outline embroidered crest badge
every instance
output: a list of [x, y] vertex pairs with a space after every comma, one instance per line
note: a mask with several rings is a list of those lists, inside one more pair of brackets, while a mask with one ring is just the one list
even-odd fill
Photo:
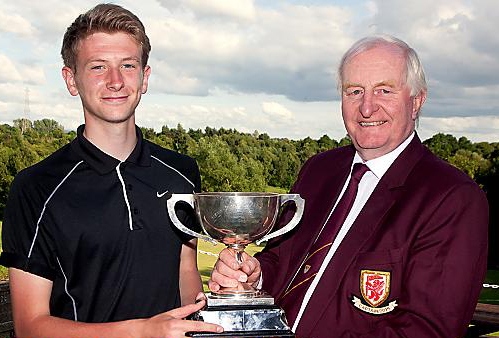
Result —
[[391, 302], [385, 307], [378, 307], [386, 301], [390, 293], [390, 281], [391, 276], [390, 272], [384, 271], [361, 270], [360, 275], [360, 289], [363, 301], [354, 296], [352, 300], [354, 306], [366, 312], [373, 314], [382, 314], [390, 312], [397, 306], [396, 301]]

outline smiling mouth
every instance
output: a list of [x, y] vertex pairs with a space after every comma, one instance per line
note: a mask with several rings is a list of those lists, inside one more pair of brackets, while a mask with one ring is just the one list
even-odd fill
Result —
[[362, 127], [366, 127], [379, 126], [387, 122], [385, 121], [374, 121], [372, 122], [359, 122], [359, 123]]
[[127, 96], [121, 96], [117, 97], [102, 97], [103, 101], [111, 103], [117, 103], [122, 102], [127, 100]]
[[114, 96], [102, 97], [105, 99], [123, 99], [127, 97], [126, 95], [121, 95], [123, 96]]

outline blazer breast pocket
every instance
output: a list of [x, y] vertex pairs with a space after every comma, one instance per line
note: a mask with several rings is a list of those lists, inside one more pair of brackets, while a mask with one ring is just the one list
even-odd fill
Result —
[[404, 250], [400, 248], [383, 250], [359, 253], [354, 261], [352, 267], [349, 271], [348, 282], [348, 287], [349, 298], [356, 310], [364, 312], [376, 316], [389, 314], [396, 311], [397, 303], [401, 293], [402, 284], [403, 254]]

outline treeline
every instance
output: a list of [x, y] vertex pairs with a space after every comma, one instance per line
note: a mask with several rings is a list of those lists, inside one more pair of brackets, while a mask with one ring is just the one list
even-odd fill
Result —
[[[351, 143], [347, 137], [337, 141], [325, 135], [317, 140], [308, 137], [301, 140], [293, 140], [282, 138], [272, 138], [256, 131], [250, 134], [231, 129], [215, 129], [207, 127], [203, 130], [186, 130], [179, 124], [175, 129], [163, 126], [161, 131], [157, 132], [149, 128], [142, 128], [144, 137], [162, 146], [194, 157], [200, 166], [203, 191], [288, 191], [295, 179], [298, 171], [307, 158], [319, 152]], [[39, 161], [75, 138], [75, 131], [65, 132], [63, 126], [53, 120], [45, 119], [32, 122], [26, 119], [17, 119], [12, 126], [5, 124], [0, 126], [0, 219], [3, 219], [3, 212], [10, 185], [16, 173], [22, 169]], [[451, 135], [437, 134], [424, 142], [435, 154], [462, 170], [487, 189], [490, 178], [499, 174], [499, 142], [490, 143], [484, 142], [474, 143], [463, 137], [457, 138]]]

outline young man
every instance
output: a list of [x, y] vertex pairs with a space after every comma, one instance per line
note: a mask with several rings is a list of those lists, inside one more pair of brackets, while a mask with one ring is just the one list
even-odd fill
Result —
[[[78, 128], [76, 139], [41, 162], [19, 173], [13, 184], [6, 209], [3, 227], [3, 250], [0, 263], [9, 267], [13, 316], [16, 335], [23, 337], [183, 337], [186, 331], [222, 331], [220, 327], [207, 323], [184, 320], [186, 316], [204, 306], [201, 282], [196, 263], [196, 240], [182, 235], [171, 224], [166, 211], [168, 193], [190, 193], [200, 190], [199, 170], [193, 159], [159, 147], [143, 139], [140, 129], [135, 125], [135, 111], [142, 94], [146, 93], [151, 68], [147, 65], [150, 45], [142, 23], [134, 14], [117, 5], [101, 4], [78, 17], [66, 31], [61, 52], [64, 62], [62, 76], [71, 95], [80, 97], [86, 123]], [[192, 222], [191, 214], [178, 210], [185, 222]]]
[[[304, 165], [292, 190], [306, 200], [302, 221], [293, 232], [271, 242], [256, 259], [248, 256], [240, 267], [229, 250], [222, 252], [211, 277], [210, 288], [235, 286], [240, 281], [256, 284], [263, 278], [263, 288], [275, 297], [286, 313], [293, 329], [299, 338], [358, 337], [380, 337], [443, 338], [463, 336], [474, 311], [486, 269], [488, 214], [488, 206], [484, 193], [468, 176], [436, 157], [423, 145], [415, 132], [415, 124], [426, 98], [427, 89], [423, 69], [415, 51], [402, 41], [390, 36], [364, 38], [352, 46], [343, 57], [338, 73], [342, 99], [343, 120], [353, 145], [334, 149], [314, 156]], [[360, 182], [351, 209], [340, 208], [350, 186], [351, 176]], [[360, 179], [353, 173], [363, 163], [367, 170]], [[338, 217], [340, 209], [349, 210], [343, 218]]]

